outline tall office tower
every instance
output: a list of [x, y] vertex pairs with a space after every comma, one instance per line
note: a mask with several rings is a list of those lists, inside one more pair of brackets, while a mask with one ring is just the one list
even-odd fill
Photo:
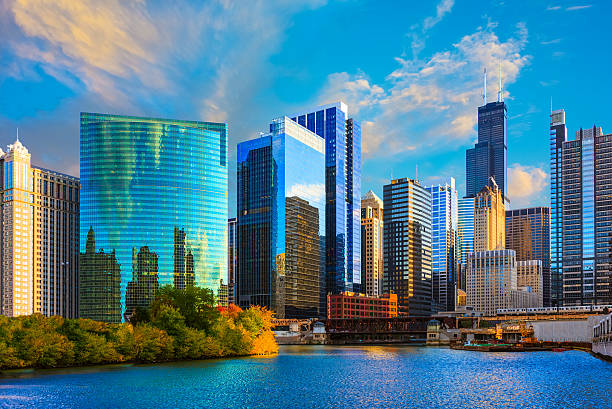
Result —
[[468, 254], [474, 251], [474, 198], [463, 198], [458, 200], [458, 237], [460, 253], [460, 263], [457, 264], [457, 288], [464, 291], [466, 290], [465, 275], [465, 270]]
[[432, 310], [432, 282], [431, 259], [432, 238], [431, 193], [416, 180], [405, 178], [393, 180], [383, 188], [384, 212], [383, 216], [384, 228], [384, 260], [383, 293], [397, 293], [400, 312], [416, 316], [430, 315]]
[[235, 298], [236, 290], [237, 260], [237, 218], [230, 218], [228, 221], [228, 303], [233, 304], [237, 304], [237, 299]]
[[536, 207], [532, 208], [509, 210], [505, 212], [506, 221], [505, 236], [505, 248], [515, 250], [517, 259], [520, 266], [520, 262], [531, 260], [537, 260], [541, 261], [543, 283], [540, 291], [543, 297], [543, 306], [551, 306], [551, 300], [550, 251], [550, 208], [546, 207]]
[[454, 177], [448, 183], [441, 185], [435, 185], [425, 188], [431, 193], [432, 207], [432, 270], [433, 306], [434, 312], [454, 310], [457, 279], [456, 273], [457, 264], [460, 259], [460, 252], [458, 236], [458, 201]]
[[562, 142], [561, 180], [562, 220], [562, 296], [560, 303], [567, 306], [575, 305], [612, 304], [612, 276], [610, 256], [612, 249], [612, 197], [610, 193], [612, 189], [612, 135], [604, 135], [600, 127], [576, 131], [576, 140]]
[[81, 267], [79, 273], [80, 282], [79, 291], [79, 317], [110, 323], [120, 323], [122, 315], [121, 300], [121, 270], [115, 256], [115, 252], [106, 253], [102, 250], [96, 252], [94, 230], [90, 229], [87, 235], [86, 248], [85, 252], [80, 254], [80, 261]]
[[562, 261], [563, 255], [563, 236], [562, 232], [563, 214], [562, 181], [562, 152], [563, 144], [567, 139], [567, 131], [565, 123], [565, 114], [564, 110], [551, 111], [550, 120], [550, 167], [551, 201], [550, 216], [551, 220], [550, 235], [550, 256], [551, 260], [550, 271], [550, 306], [561, 306], [563, 295], [562, 279], [563, 275]]
[[486, 251], [490, 250], [503, 249], [505, 245], [505, 211], [504, 200], [501, 191], [497, 186], [493, 178], [491, 178], [489, 185], [486, 186], [476, 195], [474, 203], [474, 251]]
[[477, 251], [468, 255], [466, 268], [467, 305], [490, 316], [496, 314], [498, 308], [527, 308], [538, 307], [538, 297], [537, 293], [525, 291], [525, 289], [519, 289], [518, 284], [516, 254], [514, 250], [501, 249], [488, 251]]
[[[148, 300], [150, 288], [156, 284], [138, 286], [139, 274], [144, 274], [147, 283], [153, 274], [149, 269], [146, 274], [138, 264], [138, 252], [142, 253], [141, 258], [150, 259], [155, 253], [158, 265], [156, 275], [159, 285], [174, 284], [175, 262], [182, 275], [182, 259], [184, 255], [186, 286], [188, 276], [193, 275], [195, 285], [217, 291], [221, 279], [227, 280], [227, 148], [228, 124], [120, 116], [91, 113], [81, 113], [81, 174], [82, 180], [81, 243], [85, 245], [87, 233], [92, 229], [95, 233], [96, 245], [108, 253], [113, 252], [121, 270], [121, 286], [122, 304], [126, 306], [126, 291], [130, 280], [134, 291], [144, 291], [131, 299]], [[91, 271], [96, 266], [88, 266], [86, 259], [81, 262], [81, 271]], [[182, 252], [183, 231], [185, 248]], [[104, 275], [106, 271], [102, 270], [98, 274]], [[175, 240], [175, 231], [180, 232]]]
[[348, 107], [342, 102], [325, 105], [290, 117], [291, 119], [307, 129], [325, 139], [326, 202], [325, 206], [326, 220], [325, 228], [326, 244], [326, 291], [335, 294], [345, 291], [361, 291], [361, 245], [360, 210], [361, 188], [361, 129], [359, 123], [348, 117]]
[[501, 83], [501, 71], [498, 97], [498, 101], [486, 103], [486, 72], [485, 76], [485, 90], [483, 94], [483, 106], [478, 107], [478, 141], [475, 147], [466, 151], [466, 197], [475, 197], [483, 188], [487, 186], [491, 177], [495, 179], [505, 201], [507, 201], [507, 144], [506, 139], [507, 107], [504, 101]]
[[370, 190], [361, 200], [361, 251], [362, 283], [365, 283], [365, 287], [362, 286], [368, 296], [376, 297], [382, 295], [383, 259], [383, 201]]
[[2, 201], [0, 207], [0, 313], [7, 316], [16, 316], [40, 313], [47, 316], [59, 315], [69, 318], [76, 318], [78, 314], [78, 264], [79, 238], [78, 234], [80, 183], [77, 178], [31, 165], [31, 155], [18, 139], [5, 153], [0, 150], [0, 161]]
[[538, 307], [544, 306], [544, 293], [543, 291], [544, 287], [543, 274], [543, 264], [541, 260], [527, 260], [525, 261], [517, 261], [517, 287], [522, 288], [529, 287], [533, 293], [538, 294]]
[[325, 233], [325, 140], [319, 136], [288, 118], [276, 119], [270, 126], [271, 132], [255, 139], [240, 143], [237, 150], [237, 249], [238, 253], [237, 276], [237, 300], [240, 307], [259, 305], [269, 307], [279, 318], [319, 317], [320, 296], [321, 264], [324, 249], [320, 244]]

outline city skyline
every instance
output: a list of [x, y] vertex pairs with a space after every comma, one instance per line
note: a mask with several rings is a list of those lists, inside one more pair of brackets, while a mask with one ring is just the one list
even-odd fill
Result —
[[[436, 184], [449, 177], [456, 177], [459, 197], [465, 193], [465, 151], [476, 139], [477, 106], [481, 105], [482, 68], [489, 68], [489, 102], [497, 98], [497, 66], [501, 60], [508, 114], [508, 187], [511, 209], [549, 204], [547, 130], [551, 96], [554, 108], [566, 108], [569, 134], [596, 123], [607, 130], [604, 106], [595, 95], [592, 103], [581, 104], [579, 96], [584, 89], [597, 88], [603, 97], [609, 85], [595, 81], [605, 77], [606, 53], [597, 54], [601, 64], [570, 65], [572, 60], [584, 59], [595, 50], [605, 48], [600, 30], [608, 30], [601, 20], [611, 5], [568, 2], [529, 4], [517, 11], [508, 4], [493, 2], [479, 6], [483, 13], [468, 13], [474, 4], [445, 1], [393, 10], [368, 2], [273, 4], [247, 6], [242, 15], [229, 7], [207, 5], [208, 19], [223, 22], [212, 28], [189, 29], [172, 22], [162, 31], [153, 24], [169, 11], [156, 4], [119, 5], [111, 2], [101, 8], [99, 15], [116, 17], [116, 31], [132, 41], [129, 46], [117, 46], [93, 56], [81, 43], [109, 33], [104, 23], [87, 28], [82, 22], [88, 15], [88, 9], [67, 10], [59, 4], [45, 8], [27, 7], [27, 2], [7, 3], [6, 13], [0, 14], [0, 34], [7, 38], [0, 51], [7, 63], [0, 72], [0, 130], [9, 143], [17, 126], [39, 165], [78, 176], [78, 111], [87, 111], [230, 122], [231, 132], [229, 159], [235, 158], [235, 144], [253, 137], [265, 124], [264, 119], [309, 106], [343, 99], [350, 106], [349, 115], [363, 123], [363, 192], [372, 190], [381, 197], [383, 184], [393, 177], [416, 177], [416, 164], [425, 185]], [[163, 42], [152, 49], [151, 39], [184, 35], [198, 40], [203, 49], [222, 56], [224, 44], [249, 37], [263, 26], [243, 27], [238, 24], [247, 14], [257, 22], [278, 23], [268, 37], [246, 41], [228, 55], [228, 64], [249, 59], [249, 74], [208, 59], [196, 64], [197, 51], [182, 56], [180, 65], [171, 58], [187, 49]], [[329, 52], [331, 45], [317, 40], [340, 29], [323, 24], [322, 32], [311, 38], [304, 33], [313, 21], [327, 22], [341, 17], [350, 43], [365, 43], [356, 57], [353, 47]], [[352, 28], [351, 18], [364, 22], [384, 15], [389, 20], [383, 32], [366, 37]], [[53, 23], [62, 14], [69, 27], [82, 29], [84, 38], [76, 39], [66, 35], [66, 29]], [[229, 216], [235, 213], [235, 184], [230, 176]], [[212, 31], [220, 38], [219, 45], [207, 47], [203, 40]], [[171, 10], [178, 21], [184, 12], [203, 11], [186, 2], [185, 11]], [[301, 53], [296, 50], [316, 44], [321, 53]], [[424, 143], [436, 133], [450, 143]], [[229, 163], [229, 175], [236, 173], [234, 161]], [[147, 39], [127, 22], [152, 36]], [[206, 83], [194, 88], [192, 80]], [[419, 117], [430, 118], [425, 124]]]

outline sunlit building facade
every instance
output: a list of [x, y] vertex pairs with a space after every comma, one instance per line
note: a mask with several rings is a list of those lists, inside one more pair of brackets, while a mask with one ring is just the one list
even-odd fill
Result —
[[362, 288], [368, 296], [378, 296], [382, 294], [383, 260], [383, 201], [370, 190], [361, 200], [361, 246]]
[[505, 248], [505, 207], [502, 192], [498, 187], [493, 178], [491, 178], [488, 185], [486, 186], [476, 195], [474, 203], [474, 251], [487, 251]]
[[506, 215], [505, 248], [515, 250], [518, 263], [527, 262], [531, 260], [539, 260], [541, 265], [543, 282], [539, 291], [543, 298], [543, 306], [551, 306], [550, 292], [551, 285], [550, 282], [550, 208], [546, 207], [535, 207], [521, 209], [507, 210]]
[[361, 273], [361, 224], [360, 220], [361, 180], [361, 127], [359, 122], [349, 117], [347, 105], [342, 102], [335, 102], [289, 116], [291, 119], [325, 140], [325, 175], [326, 200], [325, 204], [326, 220], [325, 226], [326, 246], [326, 292], [337, 293], [345, 291], [361, 291], [362, 280]]
[[7, 316], [18, 316], [39, 313], [47, 316], [60, 315], [70, 319], [78, 316], [78, 289], [79, 215], [80, 183], [78, 178], [31, 165], [31, 155], [18, 139], [5, 153], [0, 150], [0, 173], [2, 197], [0, 216], [0, 313]]
[[460, 253], [458, 235], [458, 200], [454, 177], [449, 179], [448, 183], [430, 186], [426, 188], [431, 194], [432, 212], [432, 280], [433, 302], [432, 307], [434, 312], [454, 310], [457, 279], [457, 263], [460, 258]]
[[527, 260], [525, 261], [517, 261], [517, 284], [518, 288], [529, 288], [533, 293], [537, 294], [538, 303], [538, 307], [544, 306], [544, 296], [543, 265], [542, 260]]
[[[87, 233], [94, 231], [96, 248], [113, 255], [121, 270], [121, 301], [127, 319], [137, 306], [147, 306], [159, 287], [168, 284], [183, 287], [192, 284], [210, 289], [217, 293], [221, 280], [227, 281], [227, 152], [228, 124], [206, 122], [148, 118], [89, 113], [81, 113], [81, 176], [82, 180], [81, 243], [85, 245]], [[107, 274], [106, 270], [96, 271], [96, 266], [87, 266], [87, 259], [82, 259], [81, 270], [91, 274]]]
[[251, 305], [267, 306], [280, 318], [310, 318], [319, 316], [322, 293], [320, 287], [324, 276], [323, 272], [325, 225], [325, 140], [321, 137], [288, 118], [276, 119], [270, 126], [270, 133], [238, 145], [237, 170], [237, 301], [239, 306], [245, 308]]
[[405, 178], [393, 180], [383, 187], [384, 212], [383, 216], [384, 228], [384, 260], [383, 293], [397, 293], [400, 313], [416, 316], [423, 316], [430, 315], [432, 311], [432, 269], [431, 265], [432, 243], [432, 206], [431, 193], [416, 180]]

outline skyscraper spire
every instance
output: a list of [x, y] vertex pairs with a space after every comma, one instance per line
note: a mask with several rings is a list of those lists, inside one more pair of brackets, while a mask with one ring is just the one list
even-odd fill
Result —
[[483, 94], [482, 93], [483, 101], [483, 106], [487, 105], [486, 104], [486, 87], [487, 75], [486, 66], [484, 69], [484, 77]]
[[501, 61], [500, 59], [499, 66], [499, 77], [498, 96], [498, 102], [503, 102], [503, 93], [502, 78]]
[[16, 141], [19, 142], [19, 135], [18, 126], [16, 129]]

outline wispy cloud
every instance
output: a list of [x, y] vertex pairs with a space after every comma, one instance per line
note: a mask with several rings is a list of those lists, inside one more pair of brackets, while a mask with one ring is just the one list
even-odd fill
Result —
[[426, 30], [428, 30], [437, 24], [442, 20], [445, 15], [451, 11], [454, 4], [454, 0], [443, 0], [436, 6], [436, 15], [434, 16], [428, 17], [424, 20], [423, 27]]
[[427, 32], [440, 22], [446, 15], [450, 13], [454, 5], [454, 0], [441, 0], [436, 7], [436, 15], [426, 17], [421, 24], [415, 24], [411, 27], [411, 31], [408, 36], [412, 37], [412, 48], [413, 56], [415, 57], [424, 49], [426, 40], [428, 36]]
[[587, 9], [592, 7], [592, 5], [582, 5], [580, 6], [574, 6], [568, 7], [567, 6], [566, 11], [573, 11]]
[[[530, 57], [522, 53], [527, 41], [527, 28], [520, 23], [513, 37], [503, 41], [488, 27], [463, 37], [449, 50], [437, 52], [427, 59], [414, 59], [396, 58], [398, 68], [388, 74], [385, 81], [379, 84], [373, 83], [365, 72], [359, 72], [352, 74], [345, 72], [331, 74], [319, 98], [320, 102], [338, 99], [346, 100], [350, 110], [364, 120], [362, 148], [365, 157], [370, 157], [376, 153], [384, 155], [394, 155], [418, 149], [420, 155], [429, 151], [449, 149], [471, 141], [475, 134], [476, 114], [475, 107], [481, 103], [480, 96], [483, 67], [488, 67], [491, 74], [489, 78], [494, 84], [498, 80], [497, 69], [500, 62], [505, 85], [515, 82], [522, 68], [529, 63]], [[489, 87], [488, 101], [496, 97], [496, 87]]]
[[508, 193], [512, 207], [517, 208], [535, 204], [537, 202], [545, 202], [544, 196], [547, 185], [547, 174], [542, 168], [530, 166], [524, 166], [515, 162], [508, 170]]
[[591, 4], [587, 5], [579, 5], [564, 7], [559, 5], [549, 6], [545, 9], [548, 11], [557, 11], [561, 10], [568, 11], [573, 11], [587, 9], [592, 7], [594, 5]]
[[542, 45], [546, 45], [557, 44], [561, 42], [563, 40], [560, 38], [556, 38], [556, 39], [545, 41], [541, 41], [540, 44]]

